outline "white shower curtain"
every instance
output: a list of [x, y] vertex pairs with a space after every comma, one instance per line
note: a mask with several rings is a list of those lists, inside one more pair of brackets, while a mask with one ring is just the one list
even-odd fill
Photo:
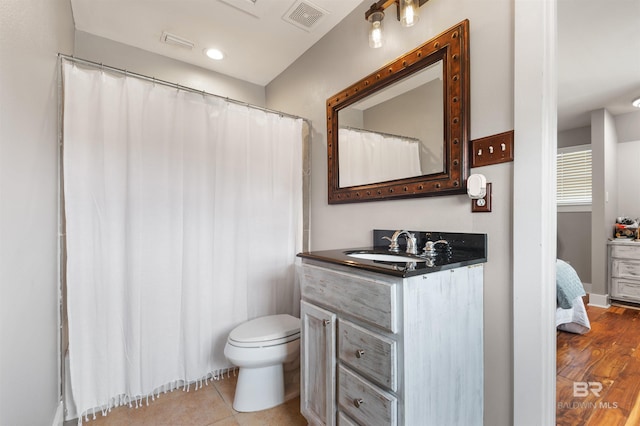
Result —
[[246, 319], [274, 313], [296, 313], [297, 301], [294, 297], [294, 260], [302, 245], [302, 121], [219, 99], [64, 61], [64, 88], [63, 167], [67, 262], [67, 289], [70, 377], [78, 414], [99, 406], [103, 410], [131, 400], [135, 406], [140, 400], [176, 386], [195, 382], [196, 387], [230, 365], [222, 354], [228, 331]]
[[340, 166], [339, 187], [347, 187], [377, 182], [384, 182], [404, 178], [422, 175], [420, 159], [420, 140], [399, 136], [390, 135], [359, 129], [339, 128], [339, 160]]

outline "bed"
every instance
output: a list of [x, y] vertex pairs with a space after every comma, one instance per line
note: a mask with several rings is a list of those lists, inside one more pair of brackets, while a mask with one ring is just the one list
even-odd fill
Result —
[[556, 265], [557, 306], [556, 313], [556, 326], [558, 330], [574, 333], [581, 334], [587, 333], [590, 329], [590, 323], [582, 297], [586, 294], [582, 283], [573, 267], [563, 260], [558, 259]]

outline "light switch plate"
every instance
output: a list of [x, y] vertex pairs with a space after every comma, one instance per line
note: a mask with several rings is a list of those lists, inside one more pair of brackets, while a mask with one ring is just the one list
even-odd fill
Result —
[[472, 151], [471, 160], [471, 168], [513, 161], [513, 131], [506, 132], [470, 141]]

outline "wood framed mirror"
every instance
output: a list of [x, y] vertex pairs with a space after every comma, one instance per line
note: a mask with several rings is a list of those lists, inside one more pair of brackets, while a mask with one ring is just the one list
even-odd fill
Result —
[[327, 100], [328, 202], [332, 204], [465, 193], [469, 167], [469, 61], [468, 20], [465, 20], [338, 93]]

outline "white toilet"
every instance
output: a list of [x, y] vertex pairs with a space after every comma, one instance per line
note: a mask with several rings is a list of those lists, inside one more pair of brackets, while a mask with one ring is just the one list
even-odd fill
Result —
[[286, 314], [259, 317], [243, 323], [230, 332], [224, 351], [226, 358], [235, 365], [240, 367], [233, 406], [236, 411], [243, 412], [250, 412], [262, 410], [281, 404], [285, 401], [285, 391], [283, 371], [283, 364], [292, 362], [297, 360], [299, 354], [300, 332], [300, 319]]

